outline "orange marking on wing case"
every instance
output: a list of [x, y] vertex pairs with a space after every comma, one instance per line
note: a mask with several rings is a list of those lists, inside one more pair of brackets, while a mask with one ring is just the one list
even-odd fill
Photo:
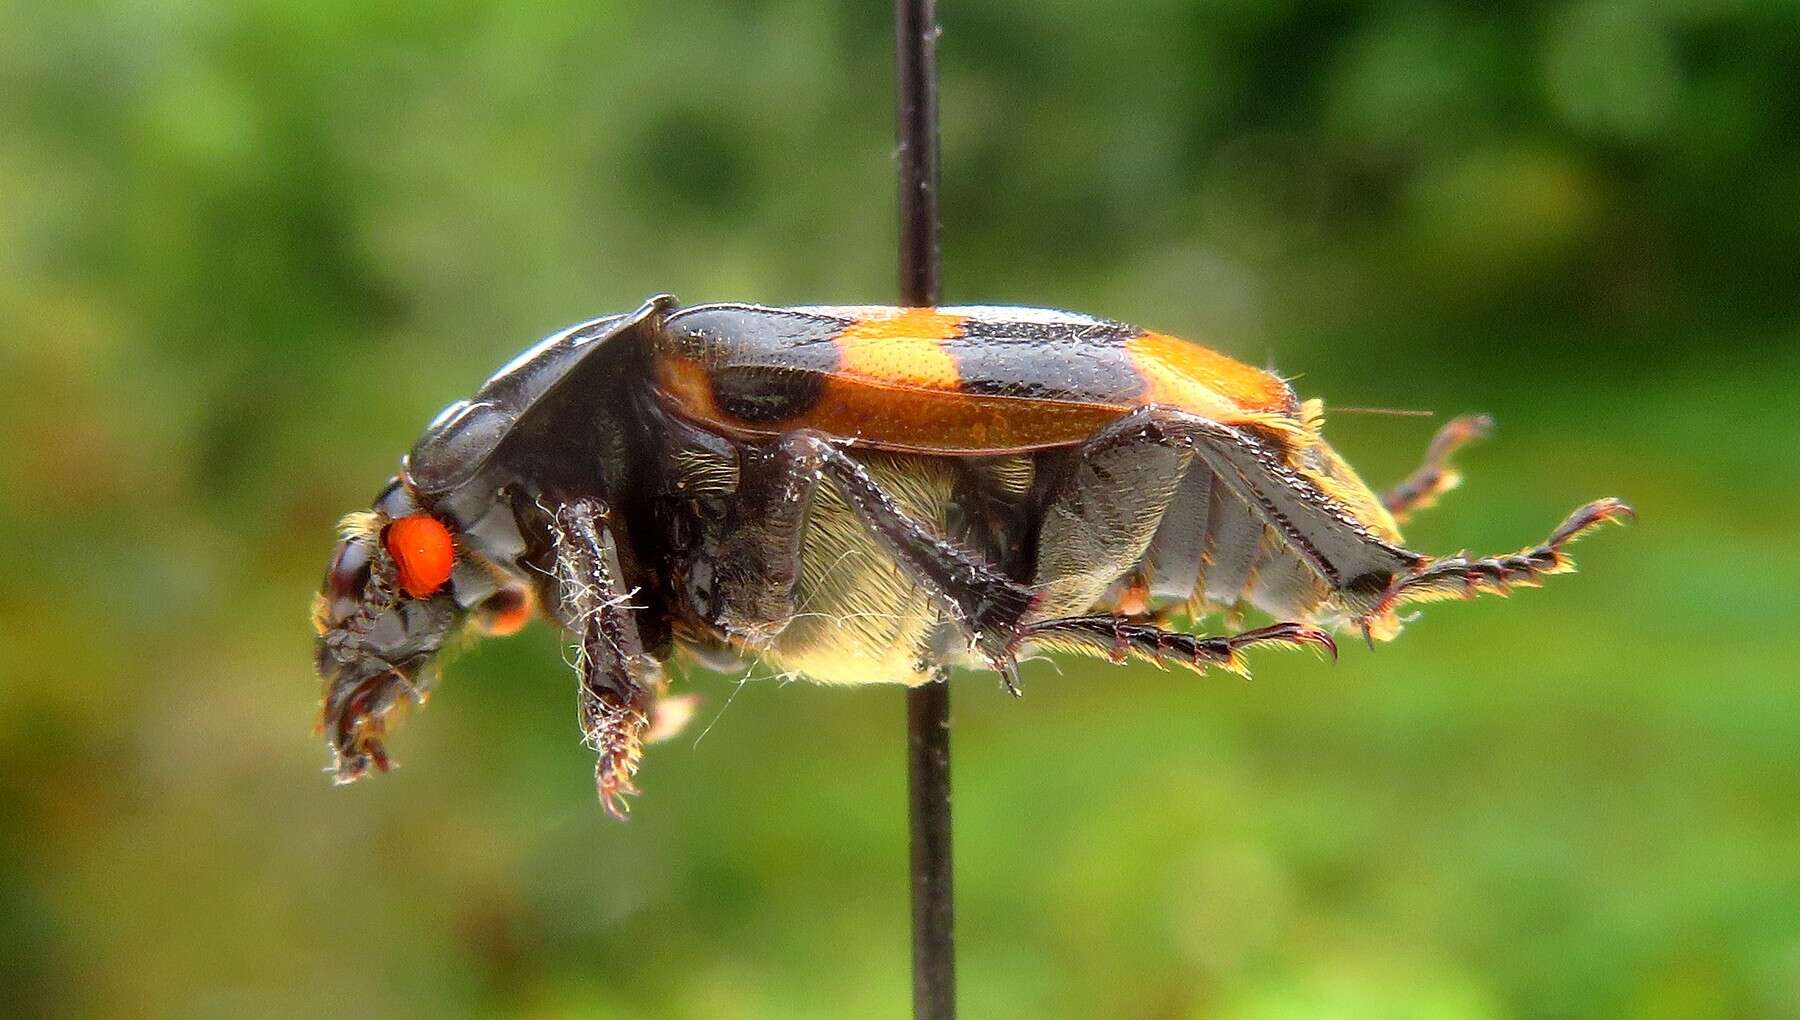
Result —
[[876, 307], [861, 309], [862, 316], [841, 333], [838, 338], [872, 339], [888, 337], [925, 337], [935, 340], [947, 339], [957, 335], [967, 317], [948, 313], [935, 308], [925, 307]]
[[798, 423], [878, 448], [912, 452], [989, 454], [1019, 452], [1078, 443], [1123, 412], [1108, 405], [972, 395], [861, 379], [840, 373], [830, 377], [822, 395]]
[[1145, 402], [1177, 406], [1226, 422], [1243, 418], [1243, 412], [1291, 412], [1293, 396], [1286, 384], [1269, 372], [1257, 369], [1200, 345], [1161, 333], [1148, 332], [1127, 342], [1127, 347], [1146, 384]]
[[948, 315], [929, 308], [894, 309], [891, 315], [873, 315], [855, 323], [834, 339], [841, 355], [837, 372], [846, 376], [867, 378], [891, 385], [953, 391], [958, 387], [959, 375], [955, 360], [940, 346], [940, 341], [956, 336], [965, 317]]
[[657, 387], [663, 399], [684, 417], [732, 435], [773, 435], [805, 426], [869, 446], [893, 450], [945, 454], [1022, 452], [1078, 443], [1141, 403], [1167, 404], [1229, 424], [1250, 426], [1299, 440], [1306, 436], [1288, 388], [1279, 378], [1202, 347], [1163, 334], [1147, 333], [1126, 342], [1125, 352], [1145, 384], [1143, 393], [1068, 400], [962, 392], [958, 364], [942, 343], [959, 335], [967, 317], [928, 308], [857, 308], [859, 318], [832, 339], [840, 357], [810, 408], [788, 420], [753, 423], [729, 418], [717, 404], [706, 365], [665, 351], [656, 360]]
[[659, 391], [685, 414], [700, 421], [717, 422], [721, 417], [714, 397], [709, 375], [705, 367], [697, 361], [665, 353], [655, 360], [655, 373]]

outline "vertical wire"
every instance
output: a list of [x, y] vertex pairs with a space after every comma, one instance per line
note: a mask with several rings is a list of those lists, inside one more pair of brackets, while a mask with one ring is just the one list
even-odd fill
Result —
[[[949, 1020], [955, 1013], [953, 864], [950, 789], [949, 689], [946, 677], [906, 692], [914, 1016], [928, 1020]], [[896, 0], [896, 117], [899, 231], [899, 278], [901, 303], [911, 306], [934, 306], [940, 303], [938, 182], [939, 170], [937, 44], [939, 33], [934, 0]]]

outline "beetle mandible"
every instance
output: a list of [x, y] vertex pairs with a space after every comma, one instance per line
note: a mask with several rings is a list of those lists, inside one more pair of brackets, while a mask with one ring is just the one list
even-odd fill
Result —
[[[1600, 524], [1632, 515], [1626, 503], [1606, 498], [1577, 508], [1543, 543], [1509, 555], [1432, 557], [1406, 548], [1396, 523], [1456, 484], [1450, 453], [1488, 428], [1485, 417], [1458, 418], [1438, 433], [1417, 473], [1378, 496], [1322, 438], [1322, 404], [1298, 401], [1286, 381], [1193, 343], [1108, 320], [1034, 307], [766, 307], [744, 304], [681, 306], [664, 294], [628, 314], [593, 319], [543, 339], [433, 421], [368, 511], [349, 515], [315, 607], [316, 665], [324, 684], [321, 718], [339, 783], [389, 767], [382, 739], [397, 707], [422, 698], [432, 657], [460, 627], [508, 634], [540, 610], [574, 641], [583, 737], [597, 753], [596, 787], [608, 813], [624, 815], [669, 660], [729, 669], [751, 659], [826, 684], [935, 682], [957, 665], [992, 670], [1016, 694], [1018, 658], [1035, 650], [1244, 672], [1242, 650], [1259, 645], [1309, 646], [1336, 655], [1331, 631], [1349, 627], [1371, 642], [1395, 636], [1404, 604], [1508, 590], [1572, 568], [1564, 547]], [[1192, 621], [1217, 613], [1235, 623], [1251, 607], [1276, 622], [1218, 637], [1190, 633]]]

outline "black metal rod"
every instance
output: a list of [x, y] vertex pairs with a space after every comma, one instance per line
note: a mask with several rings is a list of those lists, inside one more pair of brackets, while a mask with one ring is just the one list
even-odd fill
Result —
[[946, 1020], [955, 1016], [955, 973], [952, 835], [950, 797], [950, 736], [948, 682], [939, 681], [907, 691], [909, 805], [911, 840], [910, 854], [913, 938], [913, 993], [915, 1018]]
[[[926, 1020], [950, 1020], [955, 1014], [953, 870], [950, 786], [949, 686], [946, 679], [907, 691], [908, 760], [914, 1016]], [[939, 156], [936, 50], [939, 33], [934, 0], [896, 0], [896, 70], [900, 296], [903, 305], [932, 307], [940, 303], [938, 186]]]
[[898, 189], [901, 301], [910, 306], [934, 306], [940, 302], [938, 206], [939, 156], [936, 51], [939, 32], [934, 0], [896, 0], [896, 70]]

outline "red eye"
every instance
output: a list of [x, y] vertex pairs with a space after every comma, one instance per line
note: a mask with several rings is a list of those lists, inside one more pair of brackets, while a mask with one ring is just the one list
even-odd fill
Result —
[[437, 519], [427, 514], [412, 514], [394, 520], [386, 530], [384, 541], [388, 552], [398, 567], [398, 585], [409, 596], [416, 599], [426, 598], [438, 591], [450, 578], [455, 562], [454, 544], [449, 530]]

